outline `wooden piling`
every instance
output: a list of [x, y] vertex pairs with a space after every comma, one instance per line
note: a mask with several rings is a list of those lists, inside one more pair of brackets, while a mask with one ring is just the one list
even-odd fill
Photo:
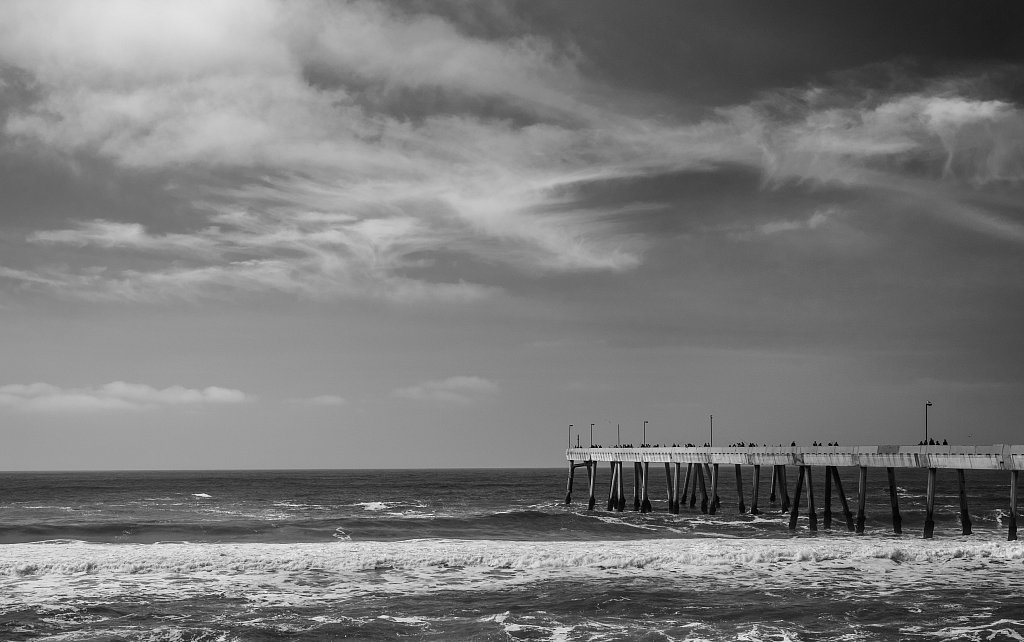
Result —
[[806, 472], [806, 476], [808, 503], [808, 507], [809, 529], [812, 531], [818, 531], [818, 520], [815, 508], [812, 475], [812, 470], [811, 466], [805, 466]]
[[610, 482], [609, 495], [607, 507], [607, 511], [612, 511], [617, 507], [618, 499], [617, 490], [618, 468], [615, 461], [610, 462], [611, 475]]
[[697, 474], [700, 470], [700, 464], [688, 464], [688, 473], [689, 481], [692, 487], [692, 492], [690, 498], [689, 507], [693, 509], [696, 505], [698, 484], [697, 483]]
[[772, 504], [776, 502], [776, 481], [778, 477], [779, 465], [773, 465], [772, 472], [772, 476], [770, 484], [769, 503]]
[[858, 509], [855, 532], [859, 534], [864, 534], [866, 498], [867, 488], [867, 467], [862, 466], [859, 471], [858, 496]]
[[738, 509], [741, 514], [745, 513], [745, 507], [743, 493], [742, 473], [740, 464], [735, 464], [735, 468], [736, 484], [738, 500]]
[[708, 498], [707, 487], [705, 481], [703, 468], [703, 464], [696, 464], [697, 479], [700, 485], [701, 499], [700, 508], [702, 513], [707, 514], [708, 512]]
[[752, 493], [750, 514], [755, 515], [761, 514], [758, 508], [760, 477], [760, 471], [761, 467], [759, 464], [755, 464], [753, 474], [753, 484]]
[[831, 508], [832, 502], [832, 471], [834, 467], [830, 466], [826, 466], [825, 471], [823, 522], [823, 528], [830, 531], [832, 520], [832, 512]]
[[850, 510], [843, 488], [841, 479], [838, 471], [838, 467], [832, 466], [832, 476], [834, 480], [837, 493], [840, 499], [845, 521], [848, 529], [848, 531], [854, 531], [855, 527], [854, 526], [853, 516]]
[[593, 510], [596, 502], [595, 493], [596, 487], [597, 465], [597, 461], [588, 461], [587, 465], [589, 493], [588, 502], [588, 511]]
[[794, 494], [791, 512], [790, 516], [789, 529], [794, 530], [796, 529], [800, 504], [805, 473], [805, 466], [800, 466], [799, 469], [798, 478]]
[[574, 461], [570, 459], [568, 466], [568, 470], [567, 491], [565, 499], [565, 504], [568, 505], [571, 503], [571, 498], [573, 486], [574, 475], [574, 471], [576, 466]]
[[887, 467], [887, 472], [891, 504], [892, 510], [893, 528], [894, 533], [898, 534], [902, 534], [902, 520], [899, 508], [898, 497], [898, 493], [895, 478], [894, 467]]
[[617, 496], [616, 511], [621, 512], [625, 509], [626, 501], [624, 490], [624, 482], [623, 463], [621, 460], [617, 462], [618, 475], [617, 476]]
[[790, 498], [788, 492], [788, 485], [785, 465], [779, 465], [779, 482], [782, 505], [782, 513], [788, 512], [790, 505]]
[[671, 463], [665, 461], [666, 485], [666, 494], [668, 505], [668, 512], [672, 514], [674, 505], [673, 494], [673, 485]]
[[934, 508], [936, 485], [936, 468], [929, 467], [927, 473], [926, 510], [923, 538], [928, 539], [933, 538], [934, 528]]
[[[688, 462], [682, 490], [681, 501], [681, 505], [686, 505], [692, 508], [694, 506], [696, 499], [696, 481], [693, 475], [693, 469], [694, 465]], [[693, 493], [692, 498], [689, 493], [691, 482], [693, 486]]]
[[640, 462], [633, 462], [634, 475], [633, 496], [634, 501], [633, 504], [633, 511], [638, 513], [641, 509], [641, 493], [640, 489], [641, 483], [641, 466]]
[[1008, 541], [1013, 541], [1017, 540], [1017, 518], [1018, 514], [1017, 507], [1017, 502], [1018, 470], [1011, 470], [1010, 498], [1010, 511], [1009, 518]]
[[711, 493], [709, 514], [714, 515], [716, 514], [718, 507], [718, 473], [719, 465], [714, 463], [710, 473], [711, 481]]
[[673, 497], [673, 502], [671, 508], [671, 512], [674, 514], [679, 514], [680, 510], [680, 487], [681, 463], [675, 462], [674, 466], [673, 483], [673, 489], [672, 493]]
[[652, 511], [652, 506], [649, 497], [649, 462], [643, 462], [641, 468], [642, 489], [641, 490], [641, 505], [640, 509], [642, 513], [647, 513]]
[[972, 523], [969, 514], [964, 469], [957, 469], [960, 504], [960, 519], [962, 527], [962, 535], [968, 535], [972, 534]]

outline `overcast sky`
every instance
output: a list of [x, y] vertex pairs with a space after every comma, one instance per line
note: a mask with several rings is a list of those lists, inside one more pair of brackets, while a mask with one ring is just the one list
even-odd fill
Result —
[[928, 399], [930, 435], [964, 443], [1024, 442], [1024, 13], [1019, 3], [449, 2], [27, 2], [0, 3], [0, 465], [2, 469], [519, 466], [563, 466], [568, 426], [599, 443], [640, 442], [645, 419], [650, 443], [707, 441], [708, 415], [715, 416], [715, 442], [918, 443]]

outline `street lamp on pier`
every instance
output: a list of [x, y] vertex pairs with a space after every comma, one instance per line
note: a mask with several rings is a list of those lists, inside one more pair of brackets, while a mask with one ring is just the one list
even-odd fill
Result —
[[568, 431], [568, 437], [567, 444], [568, 442], [568, 447], [571, 448], [571, 434], [573, 426], [573, 424], [569, 424]]
[[925, 406], [925, 445], [927, 445], [929, 440], [928, 433], [928, 409], [933, 405], [931, 401], [926, 401]]
[[646, 447], [646, 427], [649, 421], [645, 420], [643, 422], [643, 439], [642, 446]]

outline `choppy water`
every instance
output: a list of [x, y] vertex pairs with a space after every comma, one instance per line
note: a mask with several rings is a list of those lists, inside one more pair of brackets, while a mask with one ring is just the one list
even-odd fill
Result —
[[[1005, 541], [1009, 474], [967, 471], [975, 535], [961, 536], [956, 480], [952, 471], [939, 471], [936, 538], [922, 540], [924, 471], [898, 471], [904, 535], [893, 536], [884, 471], [870, 471], [867, 534], [848, 534], [840, 514], [831, 531], [808, 532], [805, 517], [794, 535], [762, 486], [761, 516], [739, 515], [730, 475], [723, 475], [720, 513], [712, 516], [685, 508], [680, 516], [668, 514], [664, 479], [653, 478], [654, 514], [606, 512], [607, 469], [601, 469], [598, 511], [586, 511], [585, 485], [577, 478], [574, 505], [564, 506], [565, 470], [351, 471], [0, 474], [0, 640], [323, 640], [346, 639], [613, 640], [791, 640], [1024, 640], [1024, 544]], [[844, 486], [854, 502], [856, 481], [844, 471]], [[823, 485], [819, 477], [815, 487], [821, 517]]]

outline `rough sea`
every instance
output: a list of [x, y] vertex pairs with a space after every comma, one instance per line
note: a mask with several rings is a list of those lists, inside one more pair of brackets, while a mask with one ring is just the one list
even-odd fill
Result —
[[[778, 503], [769, 505], [767, 480], [762, 479], [761, 515], [738, 514], [731, 469], [721, 476], [719, 512], [710, 516], [685, 506], [679, 516], [668, 513], [665, 475], [651, 465], [653, 513], [607, 512], [608, 467], [599, 468], [597, 508], [586, 511], [586, 475], [578, 468], [573, 504], [564, 506], [566, 470], [458, 470], [0, 473], [0, 640], [179, 640], [183, 641], [393, 639], [470, 640], [1024, 640], [1024, 542], [1006, 542], [1009, 472], [966, 471], [975, 534], [962, 536], [955, 471], [939, 470], [935, 539], [923, 540], [925, 473], [920, 470], [896, 470], [904, 535], [893, 534], [885, 470], [870, 469], [866, 534], [848, 533], [837, 498], [832, 531], [809, 532], [806, 516], [792, 533]], [[856, 505], [855, 469], [840, 469], [850, 503]], [[822, 518], [824, 470], [814, 470], [818, 518]], [[744, 484], [749, 507], [750, 469]]]

